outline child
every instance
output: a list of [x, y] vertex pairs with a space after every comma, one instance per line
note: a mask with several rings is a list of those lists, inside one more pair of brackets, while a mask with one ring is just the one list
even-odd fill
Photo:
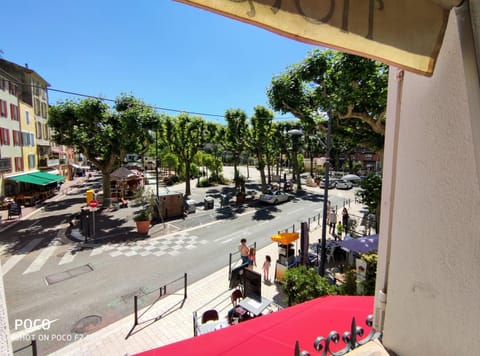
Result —
[[253, 247], [249, 249], [248, 259], [248, 263], [247, 268], [251, 270], [253, 270], [253, 266], [257, 266], [256, 263], [256, 252], [254, 247]]
[[268, 255], [266, 255], [264, 263], [262, 268], [263, 268], [264, 281], [269, 281], [269, 271], [271, 264], [271, 257]]
[[[340, 240], [342, 240], [343, 226], [341, 222], [338, 222], [337, 229], [337, 233], [339, 241]], [[335, 236], [335, 240], [337, 240], [337, 236]]]

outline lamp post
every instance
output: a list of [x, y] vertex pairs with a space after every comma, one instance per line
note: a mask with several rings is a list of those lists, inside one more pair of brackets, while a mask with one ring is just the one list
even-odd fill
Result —
[[331, 109], [327, 113], [328, 118], [327, 127], [326, 151], [325, 172], [324, 198], [323, 201], [323, 220], [322, 224], [321, 247], [321, 252], [320, 269], [319, 273], [323, 278], [325, 275], [326, 245], [326, 225], [328, 210], [329, 169], [330, 162], [331, 134]]
[[301, 184], [299, 171], [298, 167], [297, 150], [297, 146], [299, 138], [299, 137], [303, 135], [303, 131], [298, 129], [292, 129], [288, 131], [287, 130], [287, 134], [294, 136], [293, 143], [292, 157], [293, 169], [293, 177], [295, 180], [295, 173], [297, 176], [297, 190], [301, 190]]
[[158, 200], [159, 192], [159, 167], [158, 148], [158, 128], [156, 128], [155, 135], [155, 164], [156, 184], [156, 196]]

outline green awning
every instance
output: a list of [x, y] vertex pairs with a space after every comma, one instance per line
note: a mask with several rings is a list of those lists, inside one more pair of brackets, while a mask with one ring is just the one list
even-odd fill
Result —
[[10, 177], [5, 177], [6, 179], [11, 180], [38, 185], [43, 185], [41, 186], [47, 185], [51, 183], [63, 181], [65, 179], [63, 176], [40, 171], [38, 172], [29, 173]]

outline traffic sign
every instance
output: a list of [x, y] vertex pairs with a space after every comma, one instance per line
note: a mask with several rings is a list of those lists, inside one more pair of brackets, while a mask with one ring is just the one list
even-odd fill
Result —
[[89, 203], [89, 207], [93, 208], [97, 208], [98, 206], [98, 201], [96, 200], [91, 200]]

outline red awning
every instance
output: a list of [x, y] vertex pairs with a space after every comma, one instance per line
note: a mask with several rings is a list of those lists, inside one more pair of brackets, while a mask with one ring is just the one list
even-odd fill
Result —
[[[294, 355], [295, 341], [299, 341], [301, 351], [308, 351], [312, 354], [317, 354], [313, 347], [313, 343], [318, 336], [326, 337], [333, 329], [342, 335], [344, 331], [350, 331], [352, 319], [355, 316], [357, 325], [363, 327], [366, 335], [371, 331], [365, 324], [366, 317], [374, 311], [374, 296], [325, 296], [248, 321], [229, 327], [138, 354], [144, 356], [163, 355], [212, 355], [245, 356], [246, 354], [286, 356]], [[336, 352], [346, 345], [341, 341], [331, 349]]]

